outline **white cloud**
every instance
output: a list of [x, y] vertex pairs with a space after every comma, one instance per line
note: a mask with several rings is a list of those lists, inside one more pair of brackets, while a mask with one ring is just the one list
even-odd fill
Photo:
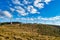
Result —
[[22, 0], [12, 0], [12, 3], [18, 5], [23, 5], [20, 1]]
[[54, 17], [48, 19], [50, 20], [59, 20], [60, 18], [60, 16], [56, 16]]
[[[40, 14], [40, 12], [38, 12], [38, 10], [36, 9], [39, 8], [40, 9], [44, 8], [44, 6], [45, 4], [43, 2], [45, 2], [47, 4], [52, 1], [51, 0], [43, 0], [43, 1], [42, 0], [34, 0], [33, 4], [34, 6], [31, 5], [28, 5], [29, 4], [33, 3], [28, 0], [23, 0], [22, 3], [21, 3], [21, 0], [12, 0], [13, 4], [16, 4], [14, 7], [14, 8], [12, 8], [10, 7], [10, 9], [11, 11], [14, 11], [14, 10], [17, 11], [20, 15], [25, 16], [28, 15], [28, 12], [34, 14], [36, 13]], [[21, 7], [21, 4], [24, 8]], [[24, 6], [27, 5], [27, 6]], [[37, 8], [34, 8], [37, 7]], [[26, 11], [27, 8], [27, 11]], [[34, 6], [36, 6], [34, 7]], [[24, 9], [25, 8], [25, 9]]]
[[25, 16], [29, 13], [25, 13], [25, 11], [21, 10], [23, 11], [19, 10], [16, 10], [20, 15]]
[[37, 10], [38, 9], [36, 9], [32, 6], [28, 6], [27, 10], [31, 13], [33, 14], [38, 13]]
[[39, 0], [35, 0], [34, 3], [36, 4], [43, 1]]
[[13, 16], [9, 13], [11, 12], [5, 11], [2, 12], [6, 15], [4, 16], [6, 16], [10, 18]]
[[43, 1], [39, 0], [35, 0], [34, 2], [34, 6], [39, 8], [41, 8], [39, 9], [44, 8], [44, 3], [39, 3]]
[[20, 18], [16, 18], [16, 20], [24, 20], [31, 21], [32, 20], [33, 22], [34, 18], [26, 18], [22, 17]]
[[28, 21], [33, 21], [35, 19], [33, 18], [27, 18]]
[[10, 9], [13, 13], [15, 10], [15, 9], [10, 7]]
[[45, 24], [57, 25], [60, 25], [60, 16], [57, 16], [48, 18], [44, 18], [40, 16], [37, 18], [36, 18], [38, 22]]
[[35, 0], [34, 2], [34, 6], [41, 9], [42, 7], [43, 9], [45, 4], [42, 2], [45, 2], [47, 4], [53, 0], [42, 0], [44, 1], [40, 0]]
[[20, 4], [20, 1], [18, 0], [12, 0], [13, 4]]
[[27, 1], [29, 0], [24, 0], [23, 3], [26, 4], [30, 4], [32, 2]]
[[39, 15], [38, 19], [45, 20], [52, 20], [50, 21], [54, 20], [52, 21], [56, 20], [59, 20], [60, 18], [60, 16], [57, 16], [48, 18], [44, 18], [40, 16]]
[[0, 16], [0, 18], [5, 18], [2, 16]]
[[23, 17], [24, 18], [19, 18], [22, 20], [27, 20], [27, 19]]
[[15, 6], [15, 9], [18, 10], [24, 10], [23, 7], [19, 6]]
[[57, 16], [48, 18], [44, 18], [40, 16], [36, 18], [34, 18], [30, 17], [32, 18], [27, 17], [27, 18], [22, 17], [20, 18], [16, 18], [16, 20], [23, 20], [24, 22], [24, 20], [28, 23], [39, 23], [52, 25], [60, 25], [60, 16]]
[[20, 6], [15, 6], [16, 11], [17, 11], [20, 15], [25, 16], [29, 14], [25, 11], [25, 9]]
[[44, 2], [47, 4], [53, 0], [45, 0]]

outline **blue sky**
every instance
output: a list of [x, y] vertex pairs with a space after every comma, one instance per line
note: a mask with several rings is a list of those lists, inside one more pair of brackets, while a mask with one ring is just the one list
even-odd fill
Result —
[[22, 22], [27, 23], [25, 22], [30, 23], [40, 23], [47, 24], [60, 25], [60, 0], [0, 0], [0, 22], [9, 22], [11, 21], [9, 20], [14, 21]]

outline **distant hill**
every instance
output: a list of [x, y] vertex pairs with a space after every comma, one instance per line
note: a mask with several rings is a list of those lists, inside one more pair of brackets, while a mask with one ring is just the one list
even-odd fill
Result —
[[18, 22], [13, 22], [13, 24], [10, 24], [10, 22], [4, 22], [6, 23], [1, 23], [0, 26], [0, 40], [60, 40], [60, 26], [50, 25], [40, 24], [35, 24], [37, 23], [34, 24], [30, 24], [32, 23], [25, 24]]

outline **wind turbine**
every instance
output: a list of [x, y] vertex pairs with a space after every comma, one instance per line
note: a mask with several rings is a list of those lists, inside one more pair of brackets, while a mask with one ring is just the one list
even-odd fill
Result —
[[7, 11], [3, 11], [3, 12], [8, 19], [9, 17], [11, 24], [12, 24], [11, 18], [12, 20], [12, 14], [11, 16], [10, 12]]
[[33, 23], [34, 19], [33, 15], [31, 19], [32, 25]]
[[[0, 20], [0, 25], [1, 25], [1, 20]], [[0, 18], [1, 19], [1, 18]]]

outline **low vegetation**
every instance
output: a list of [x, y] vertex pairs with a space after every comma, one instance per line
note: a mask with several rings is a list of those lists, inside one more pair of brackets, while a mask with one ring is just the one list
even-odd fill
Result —
[[49, 25], [37, 24], [24, 24], [16, 22], [16, 23], [11, 24], [9, 23], [4, 23], [0, 24], [0, 40], [60, 40], [60, 27], [58, 26]]

